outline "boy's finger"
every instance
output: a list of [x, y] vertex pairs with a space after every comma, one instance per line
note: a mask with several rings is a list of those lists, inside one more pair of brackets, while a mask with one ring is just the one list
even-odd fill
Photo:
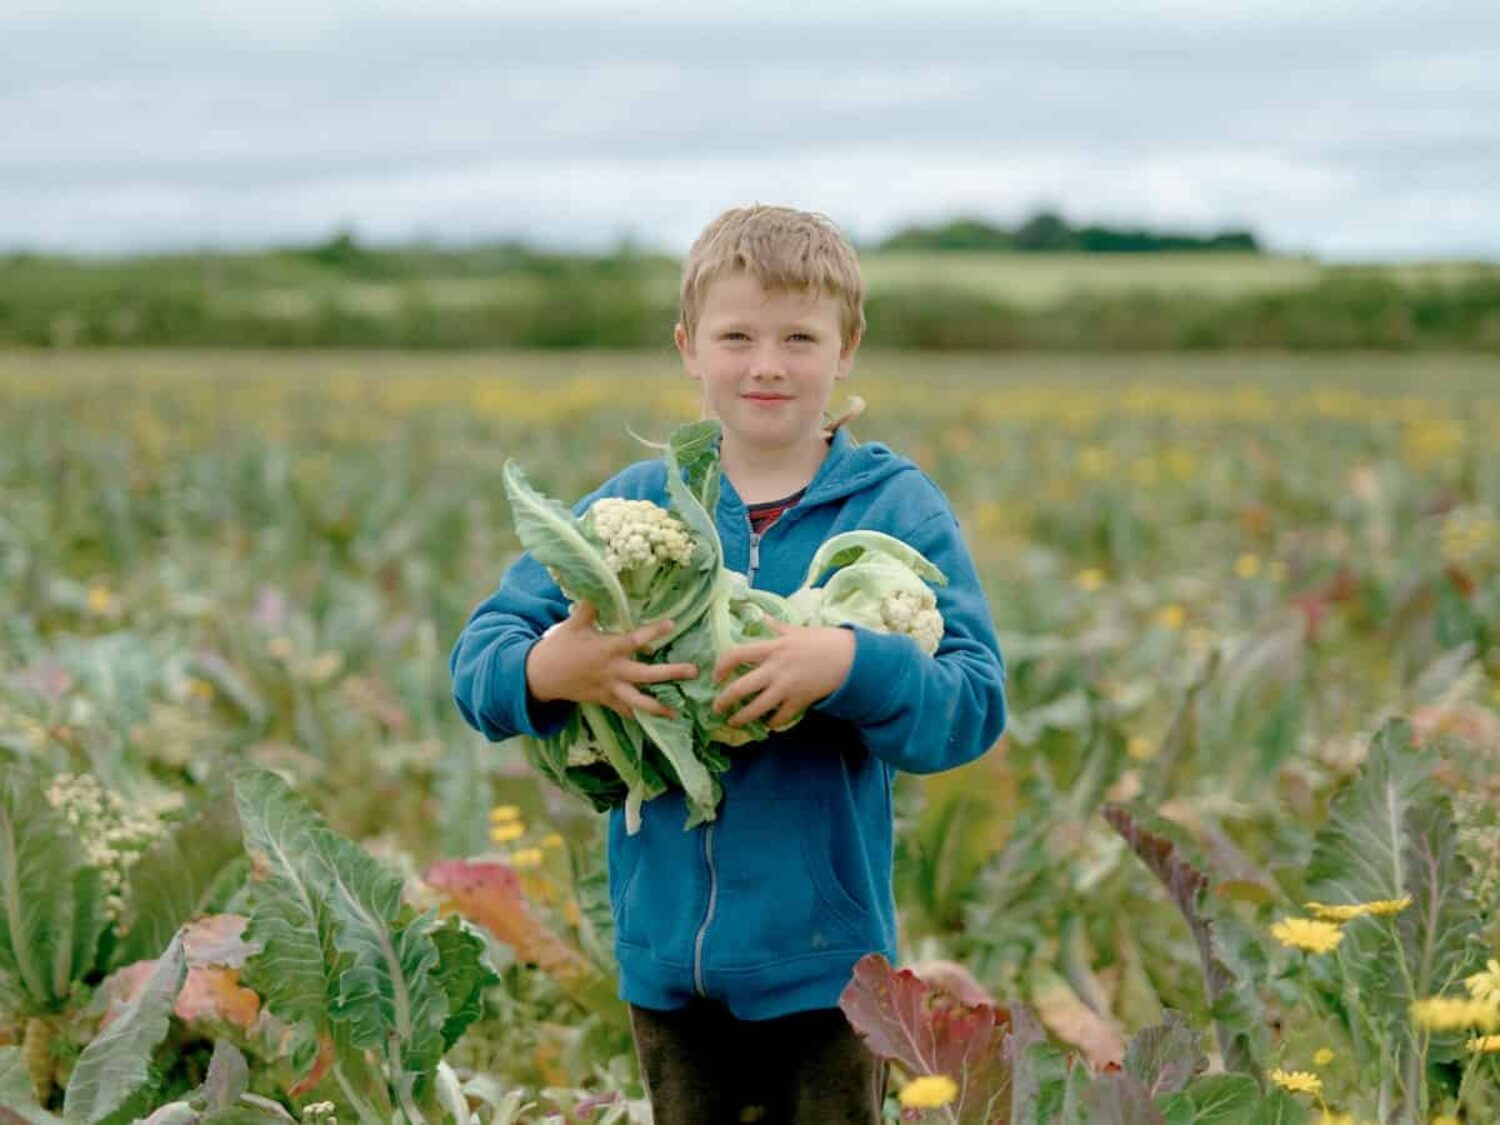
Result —
[[769, 681], [769, 674], [763, 669], [758, 668], [736, 679], [717, 695], [712, 704], [714, 712], [724, 714], [731, 710], [738, 701], [764, 688]]
[[597, 618], [597, 612], [592, 603], [582, 599], [571, 606], [569, 616], [582, 625], [593, 625]]
[[677, 718], [676, 713], [657, 700], [627, 685], [622, 685], [616, 689], [616, 697], [632, 709], [667, 718]]
[[641, 626], [626, 635], [626, 642], [630, 651], [638, 650], [669, 633], [674, 625], [669, 619]]
[[659, 683], [682, 679], [696, 678], [698, 671], [697, 665], [689, 663], [655, 665], [637, 664], [632, 676], [633, 681], [637, 683]]
[[767, 656], [774, 646], [774, 641], [759, 641], [735, 646], [723, 653], [715, 665], [712, 678], [716, 682], [721, 682], [733, 669], [746, 664], [758, 664]]
[[746, 704], [729, 719], [729, 726], [739, 727], [759, 719], [777, 708], [782, 701], [777, 694], [768, 688]]

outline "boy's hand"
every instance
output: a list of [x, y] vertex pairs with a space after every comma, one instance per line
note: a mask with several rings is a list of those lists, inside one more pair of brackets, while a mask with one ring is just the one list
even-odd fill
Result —
[[713, 679], [718, 683], [743, 664], [755, 667], [734, 680], [714, 699], [713, 710], [724, 715], [742, 699], [755, 693], [755, 697], [732, 716], [727, 725], [738, 727], [771, 713], [767, 726], [776, 731], [814, 703], [830, 695], [844, 683], [854, 659], [855, 637], [852, 631], [839, 627], [801, 627], [770, 620], [769, 625], [779, 635], [774, 639], [738, 645], [722, 654], [713, 671]]
[[634, 659], [633, 653], [672, 631], [670, 619], [651, 623], [624, 634], [601, 633], [596, 626], [596, 611], [589, 602], [575, 603], [568, 618], [548, 631], [528, 654], [525, 671], [529, 691], [537, 701], [566, 700], [603, 705], [628, 718], [635, 710], [670, 718], [677, 713], [641, 690], [638, 685], [694, 678], [700, 673], [696, 665], [688, 663], [650, 665]]

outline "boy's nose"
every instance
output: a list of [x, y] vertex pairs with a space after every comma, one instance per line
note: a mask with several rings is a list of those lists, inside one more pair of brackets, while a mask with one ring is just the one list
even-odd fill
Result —
[[784, 367], [781, 354], [774, 346], [767, 346], [756, 349], [751, 358], [750, 371], [752, 375], [771, 376], [778, 376], [784, 374]]

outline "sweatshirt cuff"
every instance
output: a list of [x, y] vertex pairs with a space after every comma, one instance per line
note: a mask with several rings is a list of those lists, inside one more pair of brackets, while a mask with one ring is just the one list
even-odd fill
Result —
[[531, 649], [541, 638], [539, 637], [506, 653], [507, 661], [512, 667], [502, 669], [501, 674], [509, 689], [504, 697], [521, 701], [511, 725], [522, 734], [538, 739], [546, 739], [558, 733], [566, 723], [576, 705], [570, 700], [539, 701], [530, 692], [526, 678], [526, 663]]
[[877, 722], [896, 711], [895, 703], [901, 699], [900, 683], [911, 662], [915, 642], [903, 635], [880, 633], [858, 625], [840, 625], [855, 634], [855, 656], [845, 680], [833, 693], [814, 705], [815, 709], [832, 717], [860, 723]]

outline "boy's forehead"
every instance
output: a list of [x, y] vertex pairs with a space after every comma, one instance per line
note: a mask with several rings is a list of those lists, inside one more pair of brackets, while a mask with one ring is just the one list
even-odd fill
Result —
[[837, 302], [833, 295], [811, 284], [800, 287], [789, 285], [765, 286], [751, 274], [739, 271], [713, 279], [706, 288], [703, 304], [703, 314], [713, 316], [744, 315], [753, 312], [772, 312], [795, 316], [815, 316], [828, 313], [837, 314]]

